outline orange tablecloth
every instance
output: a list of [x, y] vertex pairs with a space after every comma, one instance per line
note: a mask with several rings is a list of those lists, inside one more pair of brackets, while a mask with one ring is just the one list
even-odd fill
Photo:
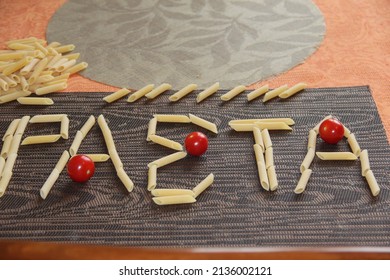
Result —
[[[265, 81], [260, 81], [251, 86], [256, 86], [267, 83], [272, 87], [304, 81], [308, 83], [309, 87], [328, 87], [369, 85], [386, 131], [388, 139], [390, 139], [390, 23], [390, 0], [346, 0], [342, 1], [332, 0], [314, 0], [324, 15], [327, 27], [325, 39], [316, 53], [310, 57], [302, 64], [285, 73]], [[52, 15], [66, 0], [0, 0], [0, 48], [3, 48], [6, 40], [33, 36], [41, 38], [45, 38], [45, 31], [49, 20]], [[86, 79], [76, 74], [70, 79], [67, 91], [112, 91], [116, 88]]]

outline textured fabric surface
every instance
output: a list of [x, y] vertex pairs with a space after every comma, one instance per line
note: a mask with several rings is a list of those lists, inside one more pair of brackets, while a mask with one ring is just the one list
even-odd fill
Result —
[[200, 0], [186, 1], [126, 1], [98, 0], [92, 1], [70, 0], [55, 12], [49, 23], [46, 35], [48, 40], [71, 43], [77, 45], [77, 50], [83, 54], [82, 59], [89, 63], [88, 69], [81, 74], [91, 79], [118, 87], [139, 88], [151, 82], [158, 83], [168, 82], [178, 89], [194, 82], [204, 88], [218, 81], [227, 89], [240, 84], [248, 85], [262, 79], [282, 73], [302, 62], [317, 49], [324, 37], [325, 25], [322, 14], [311, 0], [245, 1]]
[[[389, 144], [368, 87], [310, 89], [285, 101], [273, 100], [264, 105], [259, 99], [248, 104], [244, 94], [225, 104], [218, 97], [223, 91], [197, 105], [193, 94], [175, 104], [168, 103], [168, 93], [150, 101], [144, 100], [131, 104], [121, 100], [112, 104], [105, 104], [101, 99], [106, 93], [64, 93], [55, 96], [55, 106], [38, 108], [10, 103], [0, 106], [0, 136], [4, 133], [12, 119], [25, 115], [67, 113], [70, 119], [70, 139], [47, 145], [22, 146], [19, 151], [12, 180], [5, 194], [0, 200], [0, 238], [137, 246], [197, 247], [201, 246], [232, 247], [271, 246], [390, 246], [390, 187]], [[212, 171], [215, 175], [215, 183], [199, 197], [194, 205], [156, 206], [147, 190], [147, 162], [172, 153], [170, 149], [145, 141], [148, 123], [154, 113], [195, 114], [216, 123], [220, 133], [216, 135], [190, 124], [158, 124], [157, 133], [182, 143], [187, 133], [197, 129], [209, 135], [210, 146], [205, 156], [198, 158], [189, 157], [159, 169], [157, 183], [160, 188], [192, 188]], [[85, 186], [72, 183], [64, 171], [46, 200], [39, 198], [39, 190], [64, 150], [69, 148], [76, 132], [91, 114], [105, 116], [110, 127], [125, 169], [136, 185], [133, 192], [129, 194], [117, 178], [111, 162], [98, 163], [95, 175]], [[360, 171], [360, 162], [325, 162], [315, 159], [312, 166], [313, 173], [305, 192], [301, 196], [292, 193], [300, 176], [299, 167], [305, 155], [309, 130], [328, 114], [336, 115], [355, 135], [362, 149], [368, 149], [372, 169], [382, 190], [378, 198], [373, 198]], [[235, 132], [227, 125], [230, 120], [240, 118], [268, 118], [273, 117], [292, 117], [296, 123], [291, 132], [271, 132], [279, 189], [273, 194], [260, 188], [252, 145], [254, 141], [251, 133]], [[80, 148], [81, 153], [106, 153], [101, 133], [96, 124]], [[58, 124], [32, 124], [27, 127], [25, 136], [59, 132]], [[318, 139], [317, 151], [349, 150], [345, 141], [336, 146], [325, 145]]]

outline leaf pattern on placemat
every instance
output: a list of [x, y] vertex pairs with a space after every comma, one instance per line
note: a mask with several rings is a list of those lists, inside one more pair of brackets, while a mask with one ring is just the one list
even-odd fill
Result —
[[[217, 80], [227, 88], [238, 85], [235, 83], [249, 84], [285, 71], [300, 63], [307, 57], [314, 52], [323, 39], [325, 27], [322, 15], [316, 6], [309, 0], [250, 1], [192, 0], [137, 1], [99, 0], [92, 1], [70, 0], [57, 11], [49, 23], [47, 31], [48, 40], [75, 44], [80, 52], [88, 58], [89, 68], [81, 74], [94, 80], [120, 87], [140, 88], [147, 83], [171, 83], [176, 89], [191, 83], [196, 83], [205, 88]], [[263, 64], [237, 71], [236, 64], [252, 62], [259, 55], [263, 56]], [[183, 65], [196, 68], [191, 74], [182, 72]], [[101, 49], [98, 56], [89, 54], [91, 46]], [[122, 55], [112, 55], [119, 51]], [[139, 70], [142, 61], [142, 71]]]

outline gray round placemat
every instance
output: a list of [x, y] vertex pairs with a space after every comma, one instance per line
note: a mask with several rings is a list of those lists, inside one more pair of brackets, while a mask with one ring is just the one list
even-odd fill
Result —
[[325, 25], [323, 15], [311, 0], [227, 0], [163, 0], [133, 1], [109, 0], [68, 0], [54, 15], [50, 21], [47, 30], [47, 38], [49, 42], [58, 41], [65, 44], [76, 44], [76, 51], [82, 54], [81, 59], [89, 63], [89, 67], [81, 74], [88, 78], [118, 87], [140, 88], [146, 84], [168, 82], [175, 88], [180, 88], [190, 83], [197, 83], [202, 89], [219, 80], [223, 88], [230, 88], [240, 84], [249, 84], [284, 72], [301, 63], [314, 52], [322, 41], [325, 33]]

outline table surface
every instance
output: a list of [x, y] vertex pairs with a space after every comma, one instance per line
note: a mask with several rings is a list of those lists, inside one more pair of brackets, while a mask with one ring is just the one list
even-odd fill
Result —
[[[369, 85], [388, 138], [390, 140], [390, 97], [388, 93], [390, 89], [390, 73], [389, 69], [390, 59], [390, 17], [390, 4], [388, 0], [336, 1], [314, 0], [324, 15], [327, 26], [325, 40], [315, 54], [308, 58], [305, 62], [285, 73], [273, 78], [255, 83], [250, 87], [255, 88], [265, 84], [275, 87], [285, 84], [292, 84], [302, 81], [308, 82], [309, 87], [333, 87]], [[332, 248], [325, 250], [310, 248], [299, 250], [263, 248], [256, 250], [251, 249], [225, 250], [210, 252], [206, 250], [160, 250], [160, 258], [248, 258], [301, 259], [330, 258], [334, 259], [353, 258], [390, 258], [390, 248], [362, 248]], [[0, 257], [4, 259], [31, 258], [93, 258], [95, 252], [95, 258], [140, 258], [147, 259], [155, 258], [157, 252], [152, 249], [118, 248], [95, 247], [91, 248], [78, 245], [54, 244], [44, 244], [15, 241], [0, 241], [1, 252]], [[55, 0], [41, 1], [5, 0], [0, 2], [0, 13], [5, 19], [0, 24], [0, 48], [4, 47], [4, 42], [10, 39], [34, 36], [44, 38], [48, 21], [57, 8], [63, 4], [66, 0]], [[69, 82], [69, 87], [65, 90], [71, 92], [76, 91], [107, 92], [116, 90], [116, 88], [95, 82], [76, 74]], [[59, 248], [63, 248], [62, 253], [53, 253]]]

